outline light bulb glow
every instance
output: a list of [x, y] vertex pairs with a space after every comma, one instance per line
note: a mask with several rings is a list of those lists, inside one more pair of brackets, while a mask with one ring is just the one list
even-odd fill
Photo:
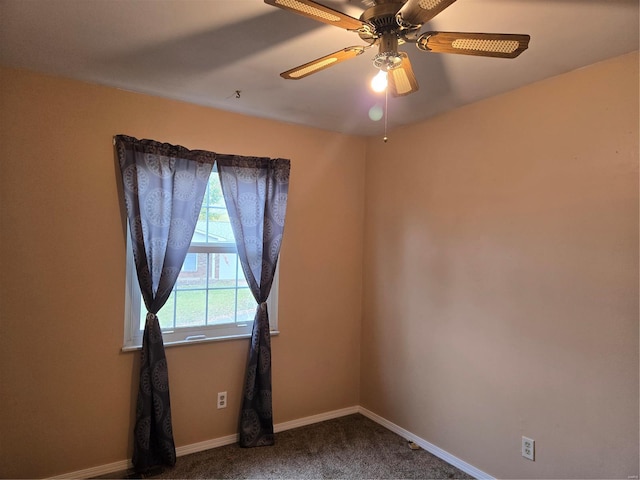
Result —
[[384, 92], [387, 87], [387, 71], [380, 70], [373, 78], [371, 81], [371, 88], [376, 92]]

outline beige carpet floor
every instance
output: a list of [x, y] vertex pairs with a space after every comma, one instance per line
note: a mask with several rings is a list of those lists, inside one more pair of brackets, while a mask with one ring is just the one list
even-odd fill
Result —
[[214, 479], [468, 479], [472, 477], [422, 449], [412, 451], [408, 446], [408, 441], [360, 414], [356, 414], [286, 431], [276, 434], [276, 445], [269, 447], [242, 449], [236, 444], [179, 457], [175, 467], [150, 472], [142, 477], [127, 471], [101, 478]]

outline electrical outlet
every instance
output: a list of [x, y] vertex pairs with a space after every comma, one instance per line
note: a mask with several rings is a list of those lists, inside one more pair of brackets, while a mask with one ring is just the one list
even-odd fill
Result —
[[218, 392], [217, 401], [217, 408], [219, 409], [226, 408], [227, 406], [227, 393], [226, 391], [224, 392]]
[[535, 456], [535, 440], [522, 436], [522, 456], [534, 462]]

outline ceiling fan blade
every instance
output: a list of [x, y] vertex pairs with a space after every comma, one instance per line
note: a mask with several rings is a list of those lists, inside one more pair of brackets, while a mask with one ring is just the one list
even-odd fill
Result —
[[457, 32], [426, 32], [419, 37], [416, 44], [421, 50], [443, 53], [449, 53], [504, 58], [515, 58], [528, 48], [530, 35], [514, 34], [463, 33]]
[[408, 24], [408, 26], [419, 26], [429, 21], [443, 10], [455, 2], [457, 0], [408, 0], [398, 12], [398, 16], [401, 20], [402, 23]]
[[365, 23], [355, 18], [310, 0], [264, 0], [265, 3], [299, 14], [318, 21], [339, 27], [348, 30], [358, 30], [365, 27]]
[[364, 47], [356, 46], [351, 46], [317, 59], [284, 72], [279, 75], [286, 79], [300, 79], [341, 62], [355, 57], [363, 53], [365, 49]]
[[402, 58], [402, 62], [399, 66], [388, 71], [388, 84], [391, 92], [394, 97], [407, 95], [418, 90], [418, 84], [414, 75], [408, 55], [403, 52], [399, 52]]

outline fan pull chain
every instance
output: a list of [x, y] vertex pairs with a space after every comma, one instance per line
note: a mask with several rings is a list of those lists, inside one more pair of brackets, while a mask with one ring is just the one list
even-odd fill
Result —
[[388, 88], [389, 87], [385, 88], [385, 99], [384, 120], [384, 135], [383, 140], [386, 144], [388, 140], [387, 131], [388, 120], [387, 122], [388, 115]]

